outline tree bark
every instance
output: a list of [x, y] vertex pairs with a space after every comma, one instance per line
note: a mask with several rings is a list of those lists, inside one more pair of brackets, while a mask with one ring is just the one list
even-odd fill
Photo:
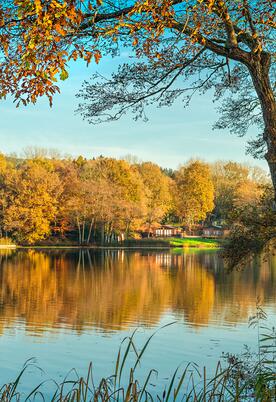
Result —
[[149, 221], [148, 224], [148, 236], [146, 237], [150, 238], [151, 231], [152, 225], [152, 221]]
[[77, 216], [77, 224], [78, 228], [79, 240], [79, 244], [81, 244], [81, 231], [79, 219]]
[[91, 219], [89, 230], [87, 238], [87, 244], [89, 244], [91, 236], [94, 223], [94, 219], [95, 218]]
[[147, 237], [150, 238], [150, 234], [151, 226], [149, 223], [148, 229], [148, 233]]
[[105, 223], [103, 222], [101, 222], [101, 244], [102, 246], [105, 242]]
[[271, 56], [263, 51], [259, 56], [253, 58], [248, 66], [255, 89], [261, 105], [264, 124], [264, 130], [263, 137], [267, 147], [267, 152], [265, 156], [270, 170], [274, 191], [274, 197], [276, 202], [276, 101], [270, 81], [269, 74], [271, 63]]
[[86, 223], [84, 219], [83, 223], [82, 234], [82, 245], [84, 243], [85, 239], [85, 229]]
[[111, 222], [109, 222], [107, 229], [107, 242], [109, 245], [112, 241], [112, 237], [113, 223]]
[[129, 234], [130, 226], [130, 222], [128, 221], [126, 225], [125, 233], [126, 239], [127, 241], [129, 238]]

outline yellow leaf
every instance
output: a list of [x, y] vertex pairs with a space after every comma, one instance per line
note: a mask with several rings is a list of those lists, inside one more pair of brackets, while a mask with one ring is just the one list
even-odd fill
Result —
[[64, 69], [63, 69], [60, 75], [60, 79], [63, 81], [67, 79], [69, 75], [67, 71]]

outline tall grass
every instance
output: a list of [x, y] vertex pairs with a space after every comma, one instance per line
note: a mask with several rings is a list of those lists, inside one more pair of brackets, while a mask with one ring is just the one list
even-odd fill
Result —
[[154, 392], [151, 383], [158, 371], [154, 369], [149, 370], [142, 382], [138, 379], [137, 370], [142, 363], [143, 357], [154, 334], [149, 338], [139, 351], [135, 344], [135, 331], [131, 336], [124, 339], [119, 349], [113, 373], [110, 377], [104, 378], [95, 383], [93, 367], [91, 363], [85, 376], [80, 377], [75, 370], [71, 371], [61, 384], [54, 383], [56, 387], [49, 398], [43, 390], [45, 383], [38, 384], [27, 396], [20, 392], [20, 385], [24, 380], [29, 368], [33, 364], [30, 360], [24, 367], [14, 382], [3, 385], [0, 391], [0, 402], [21, 401], [78, 402], [131, 402], [148, 402], [152, 401], [167, 402], [174, 401], [195, 402], [251, 401], [276, 402], [276, 338], [275, 329], [269, 329], [262, 324], [266, 314], [259, 308], [257, 314], [251, 320], [251, 325], [258, 326], [259, 348], [257, 354], [252, 354], [248, 351], [238, 357], [229, 355], [223, 365], [218, 363], [214, 374], [210, 379], [205, 367], [201, 370], [194, 364], [190, 363], [183, 367], [179, 366], [161, 392]]

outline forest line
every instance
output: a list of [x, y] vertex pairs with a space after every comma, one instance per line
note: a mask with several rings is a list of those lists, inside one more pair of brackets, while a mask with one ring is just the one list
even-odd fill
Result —
[[138, 238], [144, 233], [150, 233], [153, 225], [162, 223], [185, 227], [189, 230], [205, 223], [231, 226], [236, 218], [234, 212], [247, 207], [257, 205], [272, 187], [267, 175], [261, 168], [231, 161], [218, 161], [210, 164], [200, 160], [191, 160], [175, 170], [162, 168], [153, 162], [138, 162], [135, 158], [129, 157], [117, 159], [102, 156], [90, 159], [54, 156], [40, 155], [34, 153], [23, 158], [1, 154], [0, 159], [1, 200], [0, 223], [2, 238], [8, 237], [19, 244], [37, 244], [48, 239], [59, 241], [68, 239], [83, 245], [95, 242], [108, 243], [119, 239]]

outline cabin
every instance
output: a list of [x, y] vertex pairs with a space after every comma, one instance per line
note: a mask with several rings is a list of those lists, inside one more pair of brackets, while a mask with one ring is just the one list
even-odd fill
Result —
[[230, 231], [228, 228], [224, 228], [220, 226], [207, 226], [209, 227], [204, 227], [202, 230], [202, 236], [204, 237], [217, 238], [221, 237], [222, 238], [227, 236], [228, 234], [229, 236]]
[[182, 232], [181, 229], [174, 226], [166, 225], [160, 225], [158, 226], [153, 228], [153, 236], [156, 237], [180, 237]]

